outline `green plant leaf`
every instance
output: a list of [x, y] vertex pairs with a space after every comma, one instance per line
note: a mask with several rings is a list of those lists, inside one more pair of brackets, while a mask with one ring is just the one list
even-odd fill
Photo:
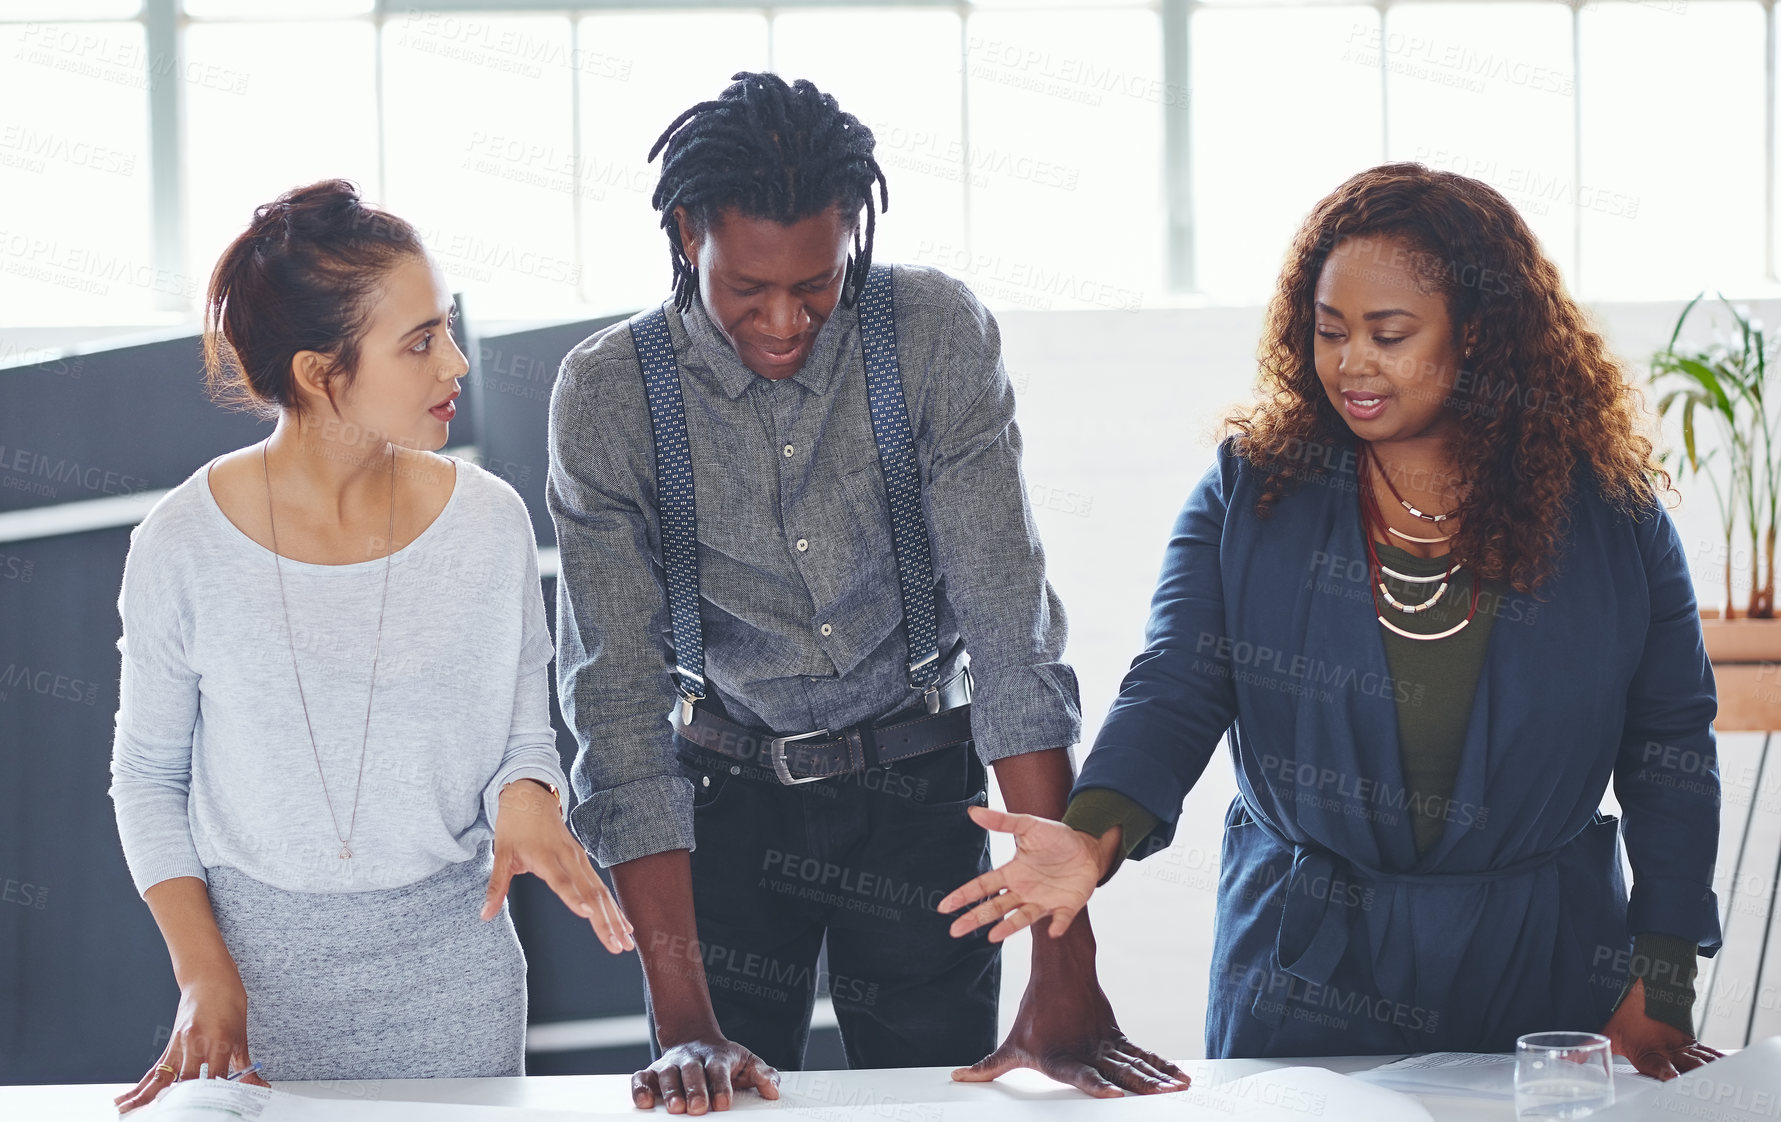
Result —
[[1677, 367], [1705, 388], [1712, 397], [1715, 409], [1729, 420], [1735, 420], [1736, 410], [1722, 384], [1720, 377], [1710, 366], [1696, 359], [1675, 355], [1674, 360]]
[[1704, 296], [1704, 289], [1697, 296], [1690, 300], [1679, 316], [1673, 329], [1672, 334], [1665, 348], [1665, 352], [1673, 352], [1680, 335], [1684, 323], [1691, 312]]
[[1694, 420], [1694, 410], [1700, 400], [1696, 395], [1690, 395], [1684, 404], [1682, 420], [1682, 428], [1684, 443], [1691, 471], [1698, 473], [1700, 469], [1700, 462], [1697, 456]]

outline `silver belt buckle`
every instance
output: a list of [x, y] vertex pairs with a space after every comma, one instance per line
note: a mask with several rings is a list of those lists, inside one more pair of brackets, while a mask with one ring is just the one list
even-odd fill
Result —
[[818, 781], [831, 777], [826, 776], [794, 777], [790, 772], [785, 759], [785, 744], [793, 742], [821, 738], [829, 736], [829, 730], [824, 729], [806, 733], [769, 739], [769, 756], [775, 772], [781, 785], [796, 785]]

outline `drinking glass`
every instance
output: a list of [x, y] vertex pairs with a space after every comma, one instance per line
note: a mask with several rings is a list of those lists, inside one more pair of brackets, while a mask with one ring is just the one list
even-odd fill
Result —
[[1610, 1041], [1604, 1035], [1581, 1032], [1543, 1032], [1520, 1036], [1517, 1041], [1515, 1079], [1515, 1101], [1517, 1116], [1525, 1122], [1578, 1119], [1614, 1103]]

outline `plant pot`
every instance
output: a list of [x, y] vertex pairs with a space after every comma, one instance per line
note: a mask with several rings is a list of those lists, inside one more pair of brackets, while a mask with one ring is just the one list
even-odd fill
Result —
[[1781, 619], [1720, 618], [1717, 609], [1703, 609], [1701, 622], [1707, 653], [1713, 666], [1718, 702], [1718, 714], [1713, 724], [1719, 732], [1781, 730]]

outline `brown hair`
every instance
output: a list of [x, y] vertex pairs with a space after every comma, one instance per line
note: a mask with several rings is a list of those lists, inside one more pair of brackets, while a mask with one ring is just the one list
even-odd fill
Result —
[[206, 298], [203, 341], [207, 384], [216, 400], [272, 418], [283, 408], [299, 408], [292, 363], [297, 352], [313, 351], [330, 357], [326, 387], [332, 404], [334, 379], [341, 376], [350, 387], [375, 296], [391, 269], [408, 257], [425, 255], [419, 235], [407, 221], [365, 203], [352, 182], [332, 179], [293, 189], [256, 209], [250, 226], [227, 247], [212, 273]]
[[1457, 344], [1471, 327], [1476, 340], [1443, 404], [1464, 419], [1450, 448], [1458, 473], [1470, 486], [1453, 548], [1457, 559], [1529, 593], [1551, 574], [1562, 544], [1575, 474], [1586, 465], [1603, 500], [1633, 515], [1670, 487], [1670, 478], [1654, 458], [1642, 397], [1573, 299], [1514, 207], [1496, 190], [1478, 180], [1412, 163], [1381, 165], [1355, 175], [1314, 207], [1293, 242], [1266, 315], [1256, 399], [1225, 418], [1242, 458], [1270, 473], [1255, 508], [1261, 517], [1303, 477], [1323, 474], [1321, 468], [1307, 469], [1307, 450], [1349, 449], [1357, 439], [1330, 403], [1314, 368], [1314, 290], [1329, 253], [1344, 239], [1366, 236], [1408, 244], [1407, 261], [1423, 286], [1446, 297]]

